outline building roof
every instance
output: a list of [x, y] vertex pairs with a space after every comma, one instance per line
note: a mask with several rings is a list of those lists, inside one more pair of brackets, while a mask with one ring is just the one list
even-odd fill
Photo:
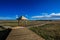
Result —
[[26, 17], [22, 16], [21, 16], [17, 19], [20, 20], [28, 20]]

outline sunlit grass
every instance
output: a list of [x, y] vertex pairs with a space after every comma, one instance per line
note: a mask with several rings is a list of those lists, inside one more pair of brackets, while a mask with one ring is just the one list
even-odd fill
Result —
[[44, 26], [35, 27], [31, 27], [30, 30], [34, 31], [36, 33], [40, 36], [41, 36], [47, 40], [60, 40], [60, 23], [49, 23], [51, 24], [42, 25]]

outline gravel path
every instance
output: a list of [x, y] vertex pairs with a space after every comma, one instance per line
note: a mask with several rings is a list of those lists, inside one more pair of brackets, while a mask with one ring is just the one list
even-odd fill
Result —
[[23, 28], [16, 29], [12, 29], [12, 30], [6, 40], [44, 40], [44, 39], [33, 32], [29, 30], [30, 29], [23, 27], [25, 28], [21, 27]]

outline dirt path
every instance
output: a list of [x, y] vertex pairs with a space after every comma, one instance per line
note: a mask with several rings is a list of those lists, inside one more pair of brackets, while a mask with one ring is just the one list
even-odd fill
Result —
[[18, 29], [12, 29], [12, 30], [6, 40], [44, 40], [44, 39], [33, 32], [31, 31], [27, 28], [20, 28]]

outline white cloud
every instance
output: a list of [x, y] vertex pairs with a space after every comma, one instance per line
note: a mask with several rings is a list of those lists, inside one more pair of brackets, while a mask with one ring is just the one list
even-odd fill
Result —
[[12, 17], [0, 17], [0, 19], [5, 19], [3, 20], [12, 19], [16, 19]]
[[34, 16], [31, 18], [41, 18], [45, 16], [43, 16]]
[[48, 18], [52, 16], [48, 15], [45, 15], [44, 17], [48, 17]]
[[[52, 14], [41, 16], [32, 16], [32, 18], [37, 18], [42, 19], [40, 18], [46, 19], [60, 19], [60, 14], [60, 13], [50, 13]], [[59, 17], [59, 18], [58, 18], [58, 17]]]
[[53, 14], [49, 14], [52, 16], [60, 16], [60, 13], [51, 13]]
[[49, 15], [46, 15], [42, 16], [32, 16], [32, 18], [43, 18], [48, 17], [48, 18], [52, 16]]

